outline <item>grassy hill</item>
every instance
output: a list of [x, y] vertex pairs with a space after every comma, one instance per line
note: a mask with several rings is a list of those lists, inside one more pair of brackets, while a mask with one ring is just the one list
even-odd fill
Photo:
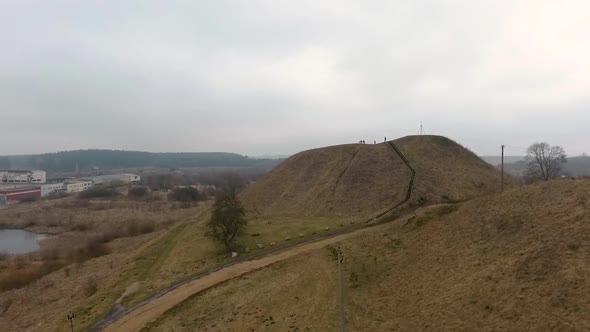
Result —
[[[369, 217], [405, 199], [411, 173], [400, 157], [388, 143], [373, 145], [354, 144], [335, 146], [302, 152], [288, 159], [249, 188], [242, 194], [242, 198], [251, 215], [271, 217], [295, 216], [302, 217], [337, 217], [358, 218]], [[417, 171], [412, 200], [433, 203], [464, 200], [495, 191], [499, 186], [499, 175], [496, 169], [478, 158], [477, 156], [451, 140], [438, 136], [411, 136], [392, 141], [407, 158], [411, 166]]]
[[[590, 181], [576, 181], [566, 180], [513, 188], [503, 193], [477, 199], [457, 205], [437, 205], [419, 211], [415, 217], [404, 222], [382, 225], [343, 242], [346, 315], [350, 331], [423, 330], [427, 331], [474, 330], [546, 331], [551, 330], [590, 330], [590, 246]], [[151, 331], [238, 330], [332, 331], [338, 329], [338, 270], [330, 250], [322, 249], [278, 264], [204, 292], [179, 306], [152, 326]]]
[[247, 211], [248, 225], [246, 231], [247, 235], [240, 238], [240, 245], [244, 248], [252, 248], [262, 244], [312, 235], [330, 228], [342, 227], [361, 221], [366, 221], [389, 210], [405, 200], [412, 173], [391, 144], [397, 148], [416, 172], [411, 198], [400, 209], [406, 210], [426, 205], [463, 201], [499, 190], [500, 177], [497, 169], [481, 160], [474, 154], [448, 138], [437, 136], [409, 136], [388, 143], [374, 144], [353, 144], [334, 146], [304, 151], [289, 158], [244, 191], [240, 196]]

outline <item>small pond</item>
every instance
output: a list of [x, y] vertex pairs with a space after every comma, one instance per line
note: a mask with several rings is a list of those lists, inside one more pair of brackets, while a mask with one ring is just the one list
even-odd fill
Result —
[[39, 249], [39, 241], [45, 237], [45, 235], [18, 229], [0, 229], [0, 253], [9, 254], [22, 254], [35, 251]]

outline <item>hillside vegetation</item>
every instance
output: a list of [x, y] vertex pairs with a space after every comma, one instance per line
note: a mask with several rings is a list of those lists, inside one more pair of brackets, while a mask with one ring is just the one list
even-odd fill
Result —
[[[567, 180], [514, 188], [503, 193], [476, 199], [462, 204], [433, 206], [419, 211], [416, 216], [404, 222], [382, 225], [345, 241], [341, 244], [345, 259], [345, 296], [347, 323], [351, 331], [425, 330], [429, 331], [472, 330], [495, 331], [499, 330], [522, 331], [574, 330], [585, 331], [590, 329], [590, 223], [590, 181], [573, 181]], [[241, 331], [246, 330], [325, 331], [338, 329], [337, 265], [330, 250], [322, 249], [272, 266], [205, 292], [183, 303], [151, 326], [151, 331]]]

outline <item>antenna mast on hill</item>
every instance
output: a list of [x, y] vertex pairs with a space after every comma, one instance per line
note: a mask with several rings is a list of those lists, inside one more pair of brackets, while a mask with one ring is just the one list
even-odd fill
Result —
[[420, 126], [419, 135], [424, 135], [424, 131], [423, 124], [424, 123], [420, 122]]

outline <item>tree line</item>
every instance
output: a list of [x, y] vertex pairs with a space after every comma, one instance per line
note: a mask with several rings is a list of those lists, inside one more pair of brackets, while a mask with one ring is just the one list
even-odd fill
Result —
[[12, 168], [41, 169], [53, 173], [60, 173], [73, 172], [77, 169], [82, 172], [89, 172], [97, 169], [104, 170], [147, 167], [174, 168], [207, 167], [254, 167], [271, 168], [277, 165], [281, 160], [250, 158], [239, 154], [214, 152], [180, 153], [156, 153], [133, 151], [105, 150], [78, 150], [62, 152], [32, 155], [0, 156], [0, 168]]

